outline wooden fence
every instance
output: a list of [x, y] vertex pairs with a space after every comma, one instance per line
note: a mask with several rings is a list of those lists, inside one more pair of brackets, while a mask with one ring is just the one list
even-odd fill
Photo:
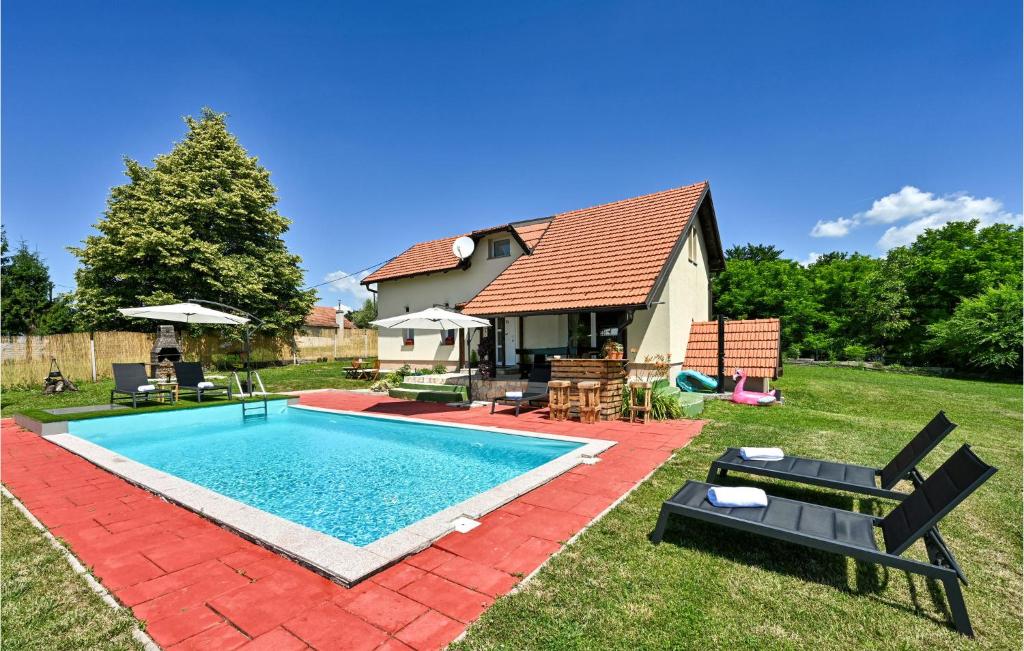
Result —
[[[111, 364], [119, 362], [149, 362], [151, 349], [155, 340], [155, 333], [123, 332], [97, 332], [39, 336], [0, 337], [0, 386], [7, 387], [40, 385], [50, 368], [50, 359], [55, 357], [65, 376], [77, 382], [111, 378]], [[281, 338], [258, 336], [252, 340], [252, 360], [258, 363], [291, 362], [354, 357], [373, 357], [377, 355], [377, 331], [348, 330], [339, 338], [297, 336], [293, 343]], [[179, 333], [185, 359], [202, 362], [206, 366], [241, 363], [242, 340], [212, 331], [197, 337]]]

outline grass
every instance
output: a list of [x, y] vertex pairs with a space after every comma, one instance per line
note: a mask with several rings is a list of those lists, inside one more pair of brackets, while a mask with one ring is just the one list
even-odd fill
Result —
[[[114, 385], [112, 379], [98, 382], [76, 382], [80, 391], [44, 395], [40, 387], [22, 388], [5, 388], [0, 395], [0, 415], [5, 417], [18, 413], [30, 414], [35, 417], [40, 415], [33, 410], [104, 404], [109, 401], [109, 393]], [[337, 388], [341, 389], [364, 388], [370, 384], [365, 381], [347, 379], [342, 369], [350, 364], [346, 362], [326, 362], [265, 368], [259, 371], [268, 392], [324, 388]], [[68, 420], [70, 416], [62, 416], [55, 420]], [[227, 373], [210, 373], [215, 374], [230, 375]], [[45, 414], [51, 421], [53, 416]], [[182, 400], [183, 405], [191, 404]]]
[[[704, 414], [711, 421], [700, 435], [619, 506], [556, 557], [522, 591], [497, 601], [455, 649], [730, 649], [853, 648], [1020, 649], [1022, 597], [1021, 385], [870, 372], [856, 369], [793, 366], [778, 383], [786, 398], [784, 406], [757, 408], [715, 401]], [[923, 578], [707, 525], [673, 521], [663, 544], [654, 547], [646, 538], [656, 521], [661, 501], [689, 478], [703, 479], [712, 460], [727, 446], [778, 445], [792, 453], [860, 462], [881, 467], [940, 408], [960, 425], [921, 465], [927, 475], [964, 442], [1001, 471], [944, 520], [941, 529], [972, 583], [963, 589], [977, 637], [970, 641], [953, 631], [942, 589]], [[761, 486], [776, 494], [864, 512], [886, 513], [894, 503], [749, 477], [726, 481]], [[922, 543], [907, 553], [926, 561]]]
[[81, 649], [136, 650], [144, 648], [131, 635], [137, 622], [126, 609], [113, 609], [102, 600], [71, 567], [63, 555], [55, 549], [7, 498], [2, 498], [3, 542], [0, 552], [1, 577], [3, 598], [0, 604], [0, 634], [5, 649]]

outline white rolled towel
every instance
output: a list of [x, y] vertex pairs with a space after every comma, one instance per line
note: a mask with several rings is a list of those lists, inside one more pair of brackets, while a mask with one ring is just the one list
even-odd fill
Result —
[[522, 398], [524, 392], [520, 391], [505, 391], [505, 398]]
[[781, 448], [773, 447], [740, 447], [740, 454], [743, 459], [749, 461], [778, 461], [784, 459], [784, 453]]
[[707, 499], [716, 507], [742, 508], [749, 507], [767, 507], [767, 496], [764, 490], [751, 487], [724, 487], [717, 486], [707, 489]]
[[197, 387], [201, 389], [207, 389], [212, 388], [215, 386], [213, 382], [205, 381], [197, 383]]
[[148, 392], [156, 390], [156, 386], [152, 384], [144, 384], [146, 385], [141, 385], [137, 387], [137, 392]]

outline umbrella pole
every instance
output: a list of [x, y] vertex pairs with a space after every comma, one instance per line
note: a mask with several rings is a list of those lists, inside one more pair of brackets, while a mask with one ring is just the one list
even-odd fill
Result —
[[471, 344], [472, 330], [468, 330], [467, 339], [469, 343], [467, 354], [468, 380], [468, 399], [471, 408], [473, 399], [472, 390], [472, 369], [471, 360], [472, 356], [471, 351], [472, 351]]

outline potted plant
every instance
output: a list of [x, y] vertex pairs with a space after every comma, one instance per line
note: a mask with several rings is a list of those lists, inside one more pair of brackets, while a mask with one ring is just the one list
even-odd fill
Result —
[[623, 345], [614, 339], [607, 339], [603, 346], [603, 353], [606, 359], [622, 360], [623, 355]]

